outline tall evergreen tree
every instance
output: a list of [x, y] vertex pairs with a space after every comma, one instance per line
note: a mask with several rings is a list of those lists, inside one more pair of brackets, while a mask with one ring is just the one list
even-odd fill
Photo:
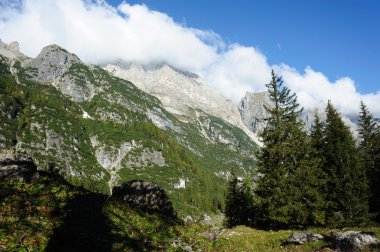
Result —
[[366, 177], [363, 166], [361, 164], [357, 149], [352, 135], [348, 127], [344, 124], [340, 115], [330, 102], [329, 102], [326, 108], [326, 119], [324, 131], [324, 147], [323, 149], [324, 163], [323, 167], [328, 177], [327, 186], [327, 211], [328, 223], [331, 225], [352, 225], [357, 224], [363, 221], [367, 218], [368, 208], [368, 187]]
[[368, 179], [370, 196], [369, 194], [369, 212], [374, 213], [380, 212], [380, 192], [378, 184], [380, 183], [380, 177], [379, 168], [376, 161], [376, 156], [379, 155], [380, 150], [378, 141], [377, 136], [379, 134], [379, 130], [377, 125], [372, 115], [369, 111], [363, 101], [360, 105], [359, 122], [359, 127], [358, 131], [360, 138], [360, 149], [363, 163], [366, 173]]
[[253, 215], [255, 214], [253, 208], [253, 197], [251, 188], [246, 180], [241, 181], [235, 174], [234, 170], [231, 170], [228, 184], [228, 188], [226, 200], [225, 213], [226, 221], [225, 225], [229, 228], [242, 224], [247, 225], [251, 224], [251, 220]]
[[[325, 201], [326, 194], [328, 193], [326, 187], [327, 175], [324, 170], [323, 167], [325, 162], [324, 153], [323, 155], [324, 143], [324, 123], [320, 118], [317, 112], [314, 116], [314, 120], [312, 126], [310, 130], [310, 142], [312, 149], [312, 157], [314, 157], [318, 162], [318, 168], [317, 170], [318, 178], [320, 182], [320, 186], [319, 191], [322, 195], [322, 196]], [[325, 203], [322, 207], [326, 207]]]
[[264, 144], [259, 159], [259, 173], [263, 175], [257, 182], [256, 192], [258, 196], [261, 215], [261, 224], [270, 227], [294, 227], [316, 225], [323, 223], [324, 217], [322, 210], [323, 200], [318, 190], [320, 186], [317, 172], [318, 168], [318, 160], [312, 157], [311, 152], [311, 148], [307, 138], [307, 134], [303, 130], [303, 124], [297, 115], [301, 112], [295, 93], [291, 94], [289, 89], [283, 85], [282, 78], [277, 76], [272, 70], [272, 80], [267, 86], [270, 99], [273, 104], [273, 108], [265, 107], [268, 114], [268, 118], [266, 118], [267, 125], [261, 136]]
[[379, 196], [375, 199], [377, 200], [375, 203], [373, 210], [374, 215], [375, 219], [379, 224], [380, 222], [380, 201], [379, 203], [380, 197], [380, 150], [380, 129], [378, 130], [377, 130], [375, 138], [376, 140], [376, 150], [375, 161], [374, 168], [375, 166], [374, 172], [377, 179], [378, 179], [374, 186], [372, 188], [373, 194]]

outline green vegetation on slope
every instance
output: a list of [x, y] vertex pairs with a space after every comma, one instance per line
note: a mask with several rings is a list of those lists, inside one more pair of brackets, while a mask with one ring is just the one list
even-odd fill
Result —
[[[10, 71], [9, 61], [2, 57], [0, 68], [0, 96], [4, 98], [0, 106], [0, 119], [5, 123], [0, 126], [0, 143], [2, 148], [10, 149], [16, 147], [18, 151], [25, 152], [30, 155], [40, 170], [57, 171], [73, 184], [82, 186], [94, 192], [109, 193], [110, 180], [114, 185], [135, 179], [143, 179], [155, 182], [167, 191], [174, 206], [180, 215], [198, 215], [204, 212], [220, 213], [224, 207], [226, 175], [231, 167], [235, 168], [240, 176], [248, 177], [254, 169], [256, 146], [243, 131], [219, 119], [202, 113], [200, 120], [206, 126], [195, 123], [184, 123], [163, 109], [159, 100], [136, 88], [132, 83], [112, 76], [100, 67], [74, 63], [63, 73], [62, 78], [69, 79], [73, 89], [92, 98], [81, 102], [76, 102], [61, 92], [57, 84], [43, 83], [34, 80], [39, 73], [37, 68], [23, 68], [21, 63], [17, 61], [12, 64], [14, 75]], [[105, 169], [97, 160], [103, 158], [116, 159], [122, 145], [135, 143], [135, 145], [119, 162], [119, 166]], [[205, 127], [210, 139], [214, 137], [207, 130], [208, 126], [216, 130], [219, 135], [232, 141], [228, 144], [220, 143], [216, 139], [212, 141], [202, 136], [200, 127]], [[160, 166], [148, 159], [147, 163], [140, 161], [146, 153], [161, 153], [165, 164]], [[183, 189], [175, 186], [181, 179], [187, 182]], [[98, 140], [98, 146], [94, 146], [90, 139]], [[164, 126], [159, 128], [155, 120], [161, 121]], [[83, 113], [88, 113], [89, 117], [83, 118]], [[100, 149], [102, 153], [98, 155]]]
[[[107, 192], [108, 190], [106, 182], [109, 178], [107, 173], [103, 177], [99, 176], [102, 169], [97, 162], [91, 150], [88, 132], [84, 131], [84, 127], [78, 119], [81, 117], [81, 111], [79, 106], [65, 97], [52, 86], [44, 85], [33, 82], [27, 82], [22, 85], [18, 84], [12, 75], [0, 76], [0, 90], [2, 95], [9, 98], [7, 100], [13, 104], [5, 104], [9, 107], [2, 107], [3, 112], [6, 108], [18, 107], [17, 113], [14, 113], [12, 124], [17, 126], [9, 127], [3, 123], [2, 129], [18, 137], [11, 141], [13, 146], [17, 143], [20, 150], [29, 153], [41, 170], [57, 170], [64, 174], [67, 179], [76, 184], [86, 185], [90, 189], [101, 192]], [[9, 120], [9, 113], [4, 112], [0, 115], [2, 120]], [[75, 167], [75, 170], [68, 171], [68, 166]], [[77, 181], [76, 176], [81, 176], [81, 180]]]

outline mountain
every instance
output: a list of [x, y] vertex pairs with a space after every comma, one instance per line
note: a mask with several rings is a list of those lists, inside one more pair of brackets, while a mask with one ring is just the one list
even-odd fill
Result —
[[112, 64], [107, 64], [104, 68], [115, 76], [128, 80], [135, 84], [140, 89], [158, 98], [161, 102], [165, 109], [173, 114], [180, 120], [185, 122], [190, 121], [197, 121], [198, 114], [193, 111], [200, 110], [207, 114], [220, 118], [229, 123], [241, 129], [254, 141], [260, 145], [257, 136], [247, 129], [241, 118], [240, 112], [237, 107], [233, 102], [214, 90], [201, 78], [195, 74], [182, 71], [170, 66], [166, 64], [147, 65], [143, 65], [136, 63], [128, 63], [119, 62]]
[[[70, 184], [82, 186], [88, 190], [109, 195], [114, 187], [135, 179], [152, 181], [165, 189], [179, 215], [195, 215], [207, 212], [218, 212], [223, 208], [226, 177], [230, 168], [236, 168], [240, 176], [250, 176], [255, 169], [257, 145], [239, 120], [237, 109], [232, 107], [226, 99], [219, 101], [227, 108], [219, 108], [204, 101], [194, 107], [194, 103], [199, 97], [173, 101], [168, 103], [164, 102], [138, 88], [131, 82], [115, 76], [97, 65], [85, 65], [75, 54], [69, 52], [57, 45], [46, 46], [36, 58], [30, 58], [19, 52], [17, 43], [7, 44], [0, 42], [0, 142], [0, 176], [8, 171], [21, 169], [26, 160], [36, 166], [38, 170], [59, 172]], [[156, 68], [168, 75], [178, 75], [181, 79], [180, 72], [167, 66]], [[187, 85], [182, 94], [190, 92]], [[167, 105], [178, 103], [177, 107]], [[223, 99], [219, 95], [214, 99]], [[193, 80], [196, 76], [188, 76]], [[203, 87], [206, 93], [208, 87]]]
[[261, 133], [264, 128], [266, 124], [265, 124], [264, 120], [267, 115], [264, 106], [271, 107], [271, 102], [267, 92], [254, 93], [246, 92], [245, 96], [243, 97], [239, 103], [238, 108], [241, 115], [242, 120], [248, 129], [257, 134]]

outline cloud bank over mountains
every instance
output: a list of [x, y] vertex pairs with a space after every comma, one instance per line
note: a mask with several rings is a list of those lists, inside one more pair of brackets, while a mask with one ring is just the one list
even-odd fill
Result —
[[356, 89], [354, 81], [348, 77], [341, 78], [334, 81], [329, 80], [323, 73], [318, 72], [307, 66], [304, 72], [300, 72], [284, 63], [273, 65], [268, 64], [266, 57], [257, 48], [236, 44], [230, 44], [225, 41], [216, 33], [210, 30], [200, 30], [177, 23], [167, 14], [151, 10], [146, 5], [133, 5], [123, 2], [116, 8], [109, 5], [104, 1], [76, 0], [1, 0], [0, 5], [0, 38], [8, 43], [16, 40], [20, 42], [21, 51], [30, 56], [35, 57], [43, 47], [49, 44], [58, 44], [70, 51], [74, 52], [83, 60], [88, 63], [105, 64], [116, 60], [133, 61], [145, 64], [165, 62], [177, 68], [196, 73], [202, 77], [217, 90], [235, 102], [239, 101], [244, 95], [246, 91], [257, 92], [266, 90], [265, 85], [270, 79], [270, 72], [273, 67], [283, 78], [287, 86], [297, 93], [300, 103], [307, 109], [311, 109], [317, 106], [323, 106], [329, 99], [344, 114], [357, 114], [361, 99], [365, 102], [376, 117], [380, 117], [380, 89], [376, 93], [360, 94]]

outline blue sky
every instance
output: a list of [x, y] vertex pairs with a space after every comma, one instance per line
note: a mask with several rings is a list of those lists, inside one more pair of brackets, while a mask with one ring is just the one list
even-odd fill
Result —
[[[356, 0], [271, 0], [249, 1], [245, 0], [223, 1], [209, 1], [191, 0], [187, 1], [169, 0], [149, 0], [141, 1], [129, 0], [128, 3], [135, 4], [144, 3], [151, 9], [166, 13], [176, 21], [198, 29], [210, 29], [222, 36], [223, 39], [233, 43], [239, 43], [246, 46], [254, 46], [266, 55], [270, 64], [277, 64], [283, 62], [301, 71], [307, 66], [311, 66], [314, 70], [323, 72], [331, 81], [348, 75], [353, 79], [359, 91], [364, 93], [378, 91], [380, 87], [380, 78], [378, 74], [380, 70], [380, 1]], [[113, 5], [117, 5], [123, 1], [107, 1]]]

